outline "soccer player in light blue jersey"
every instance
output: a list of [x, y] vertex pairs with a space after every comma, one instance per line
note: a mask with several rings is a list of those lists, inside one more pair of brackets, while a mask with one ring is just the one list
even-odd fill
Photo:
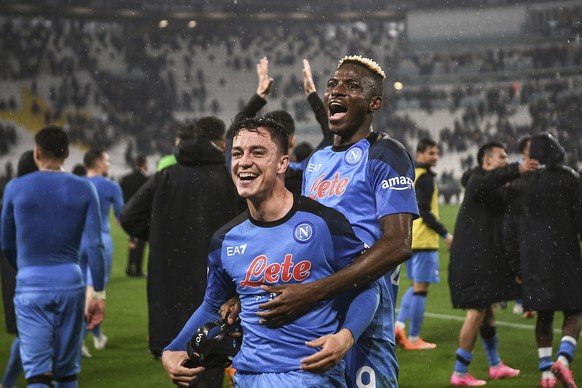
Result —
[[348, 386], [397, 387], [398, 372], [394, 336], [394, 311], [399, 275], [399, 265], [411, 256], [412, 221], [419, 215], [413, 183], [415, 178], [412, 158], [402, 145], [385, 134], [372, 131], [373, 114], [382, 106], [384, 72], [376, 62], [359, 56], [348, 56], [341, 60], [334, 74], [327, 82], [324, 104], [327, 111], [330, 131], [334, 134], [333, 145], [319, 150], [312, 155], [304, 172], [303, 194], [339, 211], [349, 220], [357, 236], [370, 248], [351, 265], [325, 279], [302, 285], [289, 284], [272, 287], [263, 287], [266, 291], [280, 293], [278, 297], [261, 305], [260, 308], [269, 311], [257, 313], [270, 325], [278, 325], [298, 316], [311, 306], [343, 291], [367, 284], [380, 278], [381, 292], [380, 305], [373, 321], [346, 357]]
[[162, 357], [163, 364], [174, 383], [180, 386], [187, 386], [197, 379], [203, 368], [187, 368], [181, 365], [187, 360], [186, 345], [198, 328], [207, 322], [219, 319], [218, 310], [226, 300], [236, 294], [240, 296], [241, 308], [240, 316], [244, 333], [241, 349], [233, 361], [235, 385], [239, 387], [346, 387], [343, 356], [371, 321], [379, 300], [379, 289], [376, 284], [344, 294], [340, 298], [321, 301], [306, 314], [284, 326], [272, 328], [262, 324], [257, 316], [258, 306], [277, 296], [261, 289], [262, 284], [308, 283], [323, 278], [348, 265], [359, 255], [364, 247], [343, 215], [308, 198], [295, 196], [285, 188], [284, 177], [288, 164], [288, 136], [284, 128], [268, 118], [242, 120], [234, 130], [232, 153], [232, 176], [239, 194], [247, 200], [249, 210], [228, 223], [214, 234], [210, 244], [208, 285], [203, 305], [197, 309], [178, 336], [164, 351]]
[[22, 362], [29, 387], [40, 388], [52, 386], [52, 381], [56, 380], [56, 388], [77, 388], [77, 376], [80, 371], [79, 356], [81, 341], [85, 300], [84, 285], [80, 262], [79, 250], [83, 232], [87, 234], [88, 246], [88, 264], [92, 272], [95, 295], [89, 302], [86, 319], [90, 329], [102, 320], [105, 306], [104, 299], [104, 261], [102, 249], [99, 204], [95, 189], [89, 182], [72, 174], [64, 172], [63, 165], [69, 153], [69, 137], [60, 127], [48, 127], [39, 131], [35, 137], [34, 157], [39, 170], [9, 182], [4, 193], [4, 204], [0, 221], [0, 245], [5, 256], [17, 270], [16, 294], [14, 300], [19, 333]]
[[[91, 149], [85, 153], [83, 161], [87, 171], [87, 179], [95, 186], [100, 204], [102, 232], [101, 237], [104, 245], [105, 267], [105, 288], [107, 288], [111, 272], [114, 249], [109, 218], [110, 210], [113, 209], [116, 220], [120, 220], [121, 210], [124, 204], [122, 191], [119, 184], [107, 178], [110, 166], [110, 158], [107, 152], [97, 149]], [[102, 332], [101, 325], [97, 325], [92, 331], [95, 349], [99, 350], [105, 348], [108, 338]], [[86, 265], [87, 247], [87, 242], [84, 237], [81, 247], [81, 260], [82, 266]], [[92, 292], [92, 278], [91, 273], [88, 273], [86, 279], [89, 297]]]

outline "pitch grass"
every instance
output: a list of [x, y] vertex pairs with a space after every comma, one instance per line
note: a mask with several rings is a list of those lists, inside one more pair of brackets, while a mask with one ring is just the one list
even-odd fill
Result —
[[[109, 338], [106, 350], [94, 350], [90, 334], [86, 341], [93, 355], [93, 359], [84, 359], [78, 385], [89, 388], [162, 387], [173, 386], [162, 367], [160, 361], [153, 360], [147, 349], [147, 322], [146, 279], [130, 278], [125, 275], [127, 240], [120, 228], [113, 222], [113, 233], [115, 248], [112, 277], [108, 288], [107, 315], [103, 326], [104, 332]], [[421, 335], [425, 340], [439, 344], [435, 350], [419, 351], [406, 351], [399, 349], [397, 353], [401, 367], [400, 376], [400, 387], [445, 387], [449, 385], [449, 378], [453, 368], [458, 335], [465, 311], [452, 310], [447, 282], [448, 251], [441, 246], [440, 258], [441, 268], [441, 284], [431, 286], [427, 301], [427, 312], [438, 316], [426, 315]], [[539, 378], [537, 367], [537, 353], [533, 329], [536, 320], [525, 320], [519, 315], [511, 314], [512, 301], [507, 310], [498, 310], [499, 353], [507, 364], [522, 371], [518, 378], [489, 382], [487, 361], [480, 340], [476, 343], [474, 361], [469, 369], [473, 375], [488, 381], [487, 386], [498, 387], [535, 387]], [[0, 334], [0, 370], [6, 365], [13, 336], [4, 333]], [[451, 232], [454, 227], [458, 206], [441, 206], [441, 218]], [[582, 363], [576, 359], [572, 367], [575, 376], [582, 377]], [[400, 296], [404, 293], [409, 284], [404, 274], [401, 279]], [[561, 335], [557, 332], [554, 337], [554, 353], [557, 349]], [[555, 327], [560, 328], [563, 318], [557, 314]], [[18, 382], [19, 388], [27, 385], [22, 377]], [[0, 325], [4, 328], [4, 315], [0, 313]], [[518, 326], [514, 327], [503, 326], [504, 321]]]

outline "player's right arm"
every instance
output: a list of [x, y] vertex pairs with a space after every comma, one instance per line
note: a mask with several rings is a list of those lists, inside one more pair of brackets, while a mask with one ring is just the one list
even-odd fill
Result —
[[204, 371], [204, 367], [190, 368], [183, 366], [189, 359], [187, 352], [187, 344], [190, 340], [193, 334], [203, 325], [208, 322], [216, 321], [220, 318], [216, 311], [219, 310], [215, 307], [211, 307], [206, 299], [203, 303], [192, 315], [176, 338], [165, 348], [162, 354], [162, 362], [163, 366], [173, 383], [179, 386], [188, 387], [197, 380], [199, 375]]
[[162, 354], [162, 362], [165, 369], [175, 385], [189, 387], [191, 383], [197, 380], [197, 376], [204, 371], [204, 367], [188, 368], [183, 365], [190, 359], [186, 351], [188, 342], [196, 331], [203, 325], [209, 322], [219, 320], [220, 316], [218, 313], [219, 306], [226, 301], [234, 292], [230, 278], [227, 273], [223, 269], [220, 256], [221, 250], [221, 244], [216, 244], [217, 238], [216, 233], [212, 238], [210, 245], [210, 251], [208, 261], [209, 271], [208, 282], [203, 303], [192, 315], [186, 323], [178, 335], [164, 350]]
[[17, 267], [16, 229], [13, 202], [13, 180], [7, 184], [4, 193], [2, 211], [0, 221], [0, 247], [4, 255], [12, 267], [16, 269]]

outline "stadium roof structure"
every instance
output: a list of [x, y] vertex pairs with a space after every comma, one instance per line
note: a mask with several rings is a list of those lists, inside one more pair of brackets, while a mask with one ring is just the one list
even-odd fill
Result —
[[156, 19], [164, 18], [182, 20], [198, 19], [227, 20], [239, 17], [256, 18], [260, 20], [295, 19], [320, 19], [324, 17], [331, 19], [344, 19], [349, 20], [366, 18], [373, 19], [401, 18], [408, 11], [417, 9], [452, 8], [463, 8], [472, 7], [489, 8], [519, 4], [553, 3], [547, 0], [382, 0], [314, 0], [310, 1], [300, 0], [0, 0], [0, 15], [38, 16], [55, 17], [89, 18]]

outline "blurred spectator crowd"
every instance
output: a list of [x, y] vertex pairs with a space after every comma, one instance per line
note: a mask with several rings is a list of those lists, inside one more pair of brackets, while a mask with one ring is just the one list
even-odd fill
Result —
[[[263, 56], [269, 57], [274, 86], [269, 98], [269, 107], [288, 110], [302, 127], [314, 126], [312, 116], [304, 97], [301, 70], [303, 57], [310, 60], [319, 92], [341, 56], [354, 53], [376, 58], [389, 76], [385, 92], [386, 105], [376, 116], [376, 129], [386, 131], [412, 151], [418, 138], [427, 135], [439, 140], [444, 153], [461, 153], [492, 138], [505, 142], [514, 153], [520, 136], [550, 131], [567, 147], [569, 164], [576, 166], [582, 144], [582, 76], [582, 46], [579, 34], [566, 41], [549, 39], [544, 29], [544, 44], [525, 43], [501, 48], [485, 47], [416, 51], [401, 45], [403, 25], [391, 21], [321, 22], [299, 21], [292, 23], [244, 21], [203, 24], [192, 30], [166, 30], [133, 22], [1, 17], [0, 22], [0, 44], [3, 54], [0, 58], [0, 81], [5, 85], [0, 92], [0, 112], [27, 109], [46, 123], [64, 120], [73, 141], [93, 147], [108, 149], [122, 139], [129, 140], [127, 159], [131, 161], [131, 153], [164, 154], [170, 152], [177, 126], [209, 113], [230, 122], [256, 88], [255, 64]], [[430, 126], [418, 122], [418, 112], [428, 115], [445, 112], [444, 119], [434, 121]], [[14, 142], [5, 128], [0, 128], [0, 154]], [[24, 107], [20, 94], [23, 88], [29, 88], [33, 97], [32, 105]], [[402, 90], [392, 89], [392, 82], [407, 79]], [[470, 166], [473, 160], [459, 159], [464, 168]], [[470, 75], [468, 82], [458, 74]]]

